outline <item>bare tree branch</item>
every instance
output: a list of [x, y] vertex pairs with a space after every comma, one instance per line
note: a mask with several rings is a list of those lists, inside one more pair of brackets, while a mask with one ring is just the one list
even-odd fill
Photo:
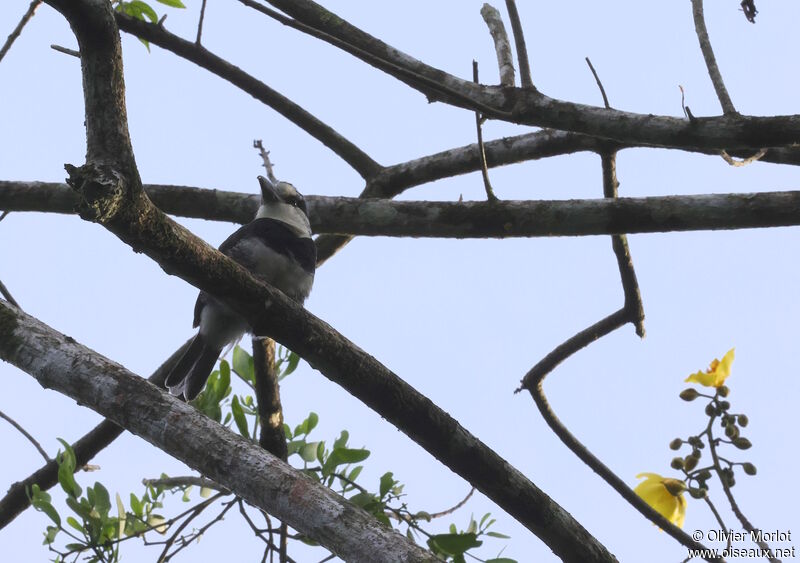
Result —
[[8, 37], [6, 41], [0, 49], [0, 62], [10, 49], [14, 42], [20, 35], [24, 27], [33, 16], [36, 10], [41, 3], [42, 0], [33, 0], [14, 29]]
[[[481, 172], [484, 186], [488, 201], [493, 202], [498, 200], [494, 192], [489, 178], [485, 147], [483, 139], [482, 127], [483, 119], [480, 113], [476, 111], [475, 116], [477, 143], [480, 155], [481, 167]], [[477, 61], [473, 60], [473, 79], [475, 83], [479, 83], [478, 65]], [[486, 3], [484, 7], [489, 6]]]
[[197, 33], [195, 42], [197, 45], [201, 45], [201, 40], [204, 20], [205, 16], [206, 4], [206, 0], [202, 0], [199, 18], [198, 23]]
[[726, 115], [737, 114], [736, 110], [728, 93], [726, 88], [713, 51], [705, 22], [703, 6], [703, 0], [692, 0], [692, 9], [695, 28], [696, 32], [709, 75], [723, 110]]
[[196, 43], [185, 40], [169, 32], [159, 25], [146, 23], [118, 12], [116, 16], [120, 29], [174, 53], [226, 80], [270, 107], [297, 125], [337, 154], [364, 178], [368, 178], [381, 171], [381, 166], [345, 137], [298, 105], [257, 79]]
[[[316, 233], [337, 233], [319, 236], [317, 241], [362, 236], [461, 238], [501, 238], [557, 236], [578, 236], [777, 227], [800, 225], [800, 191], [734, 194], [712, 194], [681, 196], [658, 196], [638, 198], [553, 200], [478, 202], [404, 201], [318, 196], [307, 196], [311, 224]], [[244, 223], [251, 219], [258, 205], [258, 195], [181, 186], [147, 185], [145, 191], [154, 204], [165, 212], [181, 216]], [[0, 207], [20, 211], [42, 211], [73, 214], [79, 199], [65, 184], [30, 182], [0, 182]]]
[[[524, 377], [518, 392], [524, 389], [529, 392], [541, 414], [551, 429], [572, 452], [603, 479], [644, 516], [682, 544], [693, 549], [701, 550], [706, 548], [658, 513], [633, 492], [633, 490], [599, 459], [592, 454], [563, 424], [552, 409], [544, 393], [543, 386], [545, 377], [563, 361], [586, 346], [626, 324], [630, 320], [628, 311], [623, 308], [578, 333], [557, 347], [534, 366]], [[723, 559], [708, 558], [705, 560], [723, 563]]]
[[531, 70], [523, 30], [515, 0], [506, 0], [506, 5], [510, 20], [516, 48], [522, 87], [535, 90], [531, 75]]
[[[501, 17], [499, 11], [488, 3], [484, 3], [480, 12], [489, 30], [494, 43], [500, 78], [500, 84], [505, 87], [515, 87], [515, 70], [513, 64], [513, 60], [510, 43]], [[473, 81], [478, 84], [478, 81], [473, 75]]]
[[[740, 150], [790, 146], [800, 141], [800, 115], [757, 117], [734, 114], [711, 118], [696, 117], [690, 122], [679, 118], [612, 110], [554, 99], [529, 89], [477, 86], [470, 81], [458, 78], [421, 62], [364, 32], [311, 0], [268, 0], [272, 4], [302, 23], [320, 32], [317, 36], [324, 40], [326, 35], [338, 40], [329, 42], [359, 57], [362, 52], [370, 54], [362, 59], [430, 96], [432, 88], [437, 87], [438, 99], [472, 111], [479, 110], [488, 117], [523, 124], [576, 132], [611, 139], [620, 143], [686, 149]], [[381, 58], [386, 64], [377, 64], [370, 57]], [[422, 79], [416, 81], [409, 77], [413, 75]], [[342, 47], [341, 42], [354, 48]]]
[[[58, 464], [52, 460], [23, 480], [12, 485], [0, 502], [0, 530], [12, 521], [30, 505], [26, 491], [30, 489], [31, 485], [36, 484], [43, 490], [47, 490], [56, 485], [58, 481]], [[82, 468], [95, 456], [124, 432], [123, 428], [109, 420], [105, 420], [71, 445], [76, 457], [76, 470]], [[177, 350], [150, 376], [149, 380], [156, 386], [163, 386], [165, 378], [174, 365], [182, 356], [191, 341], [187, 342]]]
[[284, 421], [277, 374], [275, 367], [276, 346], [274, 340], [266, 338], [253, 338], [252, 343], [258, 416], [261, 428], [259, 439], [259, 445], [282, 460], [286, 462], [288, 451], [283, 426]]
[[4, 419], [23, 435], [35, 448], [40, 454], [44, 458], [45, 462], [50, 462], [51, 459], [38, 441], [19, 424], [13, 419], [1, 411], [0, 412], [0, 418]]
[[1, 279], [0, 281], [0, 295], [10, 303], [16, 307], [21, 309], [20, 305], [19, 305]]
[[[321, 543], [346, 560], [359, 561], [437, 561], [436, 557], [382, 524], [370, 514], [354, 506], [329, 489], [312, 481], [250, 441], [230, 431], [190, 406], [33, 318], [0, 302], [0, 356], [32, 375], [45, 387], [54, 389], [67, 395], [107, 417], [181, 460], [249, 502], [270, 512]], [[286, 502], [287, 491], [291, 491], [291, 502]]]
[[611, 109], [609, 101], [602, 83], [589, 57], [584, 57], [595, 79], [602, 96], [603, 101], [606, 109]]
[[142, 485], [147, 486], [170, 488], [194, 486], [211, 489], [227, 494], [231, 492], [214, 481], [204, 477], [196, 476], [180, 476], [176, 477], [169, 477], [150, 479], [142, 479]]

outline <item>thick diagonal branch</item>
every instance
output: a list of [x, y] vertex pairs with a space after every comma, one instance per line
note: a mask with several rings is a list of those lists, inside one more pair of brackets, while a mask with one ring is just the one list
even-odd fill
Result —
[[[31, 505], [27, 492], [33, 484], [37, 484], [41, 490], [47, 490], [58, 483], [58, 464], [54, 461], [50, 461], [26, 478], [11, 485], [5, 496], [0, 500], [0, 530], [4, 527]], [[76, 459], [76, 471], [85, 466], [92, 458], [109, 445], [124, 432], [123, 428], [110, 420], [105, 420], [71, 445], [74, 451]], [[190, 341], [188, 341], [177, 350], [150, 376], [149, 381], [158, 386], [162, 386], [166, 377], [174, 363], [178, 361], [183, 354]]]
[[370, 514], [354, 506], [331, 490], [309, 479], [257, 445], [225, 428], [187, 404], [71, 339], [7, 304], [0, 302], [0, 356], [36, 378], [42, 386], [54, 389], [73, 398], [174, 456], [254, 505], [277, 516], [347, 560], [358, 561], [437, 561], [435, 557], [396, 532], [384, 526]]

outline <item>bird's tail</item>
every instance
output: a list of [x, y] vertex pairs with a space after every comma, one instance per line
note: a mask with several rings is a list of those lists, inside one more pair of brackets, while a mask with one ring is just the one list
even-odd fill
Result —
[[176, 395], [183, 395], [187, 401], [195, 398], [202, 390], [211, 373], [216, 362], [220, 355], [222, 350], [208, 345], [203, 337], [198, 333], [184, 354], [170, 372], [165, 381], [165, 385]]

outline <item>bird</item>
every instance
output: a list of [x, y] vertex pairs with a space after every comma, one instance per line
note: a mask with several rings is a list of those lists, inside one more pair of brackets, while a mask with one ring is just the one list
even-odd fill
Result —
[[[254, 219], [231, 234], [219, 247], [220, 251], [250, 271], [253, 275], [275, 287], [292, 299], [302, 305], [310, 293], [313, 284], [316, 262], [316, 248], [313, 240], [305, 199], [291, 183], [258, 177], [261, 193], [261, 202]], [[182, 395], [188, 401], [194, 399], [203, 389], [223, 349], [236, 342], [251, 328], [244, 318], [207, 292], [201, 291], [195, 304], [193, 327], [199, 329], [186, 351], [167, 376], [164, 385], [175, 395]]]

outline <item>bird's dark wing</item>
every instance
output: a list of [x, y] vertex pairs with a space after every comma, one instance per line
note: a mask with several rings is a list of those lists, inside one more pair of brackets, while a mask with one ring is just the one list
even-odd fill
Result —
[[[244, 238], [256, 238], [272, 250], [294, 260], [306, 271], [312, 274], [315, 270], [316, 260], [316, 246], [311, 238], [300, 238], [283, 222], [268, 218], [259, 218], [243, 226], [233, 233], [220, 245], [219, 250], [227, 255], [231, 255], [231, 250]], [[232, 257], [241, 263], [240, 256], [233, 252]], [[249, 264], [243, 264], [246, 268]]]
[[[247, 268], [252, 269], [253, 265], [247, 263], [247, 254], [231, 251], [245, 238], [256, 238], [265, 245], [277, 253], [293, 260], [305, 271], [313, 275], [316, 264], [316, 246], [311, 238], [298, 238], [291, 229], [283, 222], [268, 218], [260, 218], [242, 226], [233, 233], [220, 245], [219, 250], [232, 258]], [[201, 291], [195, 305], [193, 327], [199, 327], [202, 310], [211, 298], [206, 292]]]

